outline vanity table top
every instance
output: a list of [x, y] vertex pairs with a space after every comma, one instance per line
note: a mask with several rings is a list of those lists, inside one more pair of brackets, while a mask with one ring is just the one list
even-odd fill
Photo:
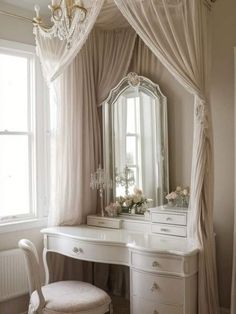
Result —
[[122, 246], [147, 252], [163, 253], [177, 255], [187, 256], [196, 254], [198, 250], [196, 243], [189, 239], [174, 237], [176, 238], [165, 237], [155, 234], [145, 232], [141, 232], [122, 229], [112, 229], [96, 227], [91, 227], [87, 225], [81, 225], [79, 226], [67, 226], [55, 227], [47, 228], [40, 231], [44, 234], [47, 235], [63, 237], [90, 242], [103, 244], [105, 245]]

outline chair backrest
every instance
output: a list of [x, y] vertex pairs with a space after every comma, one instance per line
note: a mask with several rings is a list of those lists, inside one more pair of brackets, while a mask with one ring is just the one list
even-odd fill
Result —
[[38, 294], [39, 300], [39, 307], [37, 308], [41, 308], [45, 305], [45, 300], [43, 296], [41, 288], [40, 269], [39, 264], [39, 260], [36, 248], [32, 242], [26, 239], [21, 239], [18, 244], [19, 248], [23, 251], [26, 263], [29, 286], [30, 294], [32, 294], [32, 292], [36, 290]]

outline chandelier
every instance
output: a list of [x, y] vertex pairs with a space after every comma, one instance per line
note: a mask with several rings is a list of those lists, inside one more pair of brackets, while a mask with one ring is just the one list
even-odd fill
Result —
[[58, 37], [61, 40], [66, 40], [68, 49], [70, 47], [72, 38], [77, 25], [85, 20], [87, 11], [81, 4], [81, 0], [52, 0], [51, 4], [47, 6], [51, 12], [51, 18], [52, 26], [48, 26], [43, 24], [42, 18], [40, 16], [40, 9], [39, 5], [35, 5], [35, 9], [36, 15], [33, 20], [34, 26], [37, 27], [44, 36], [50, 38]]

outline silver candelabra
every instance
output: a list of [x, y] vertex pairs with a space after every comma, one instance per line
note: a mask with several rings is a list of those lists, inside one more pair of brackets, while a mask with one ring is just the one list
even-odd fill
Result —
[[130, 186], [134, 185], [135, 181], [134, 174], [133, 170], [131, 170], [126, 164], [126, 168], [125, 166], [123, 173], [119, 174], [116, 174], [116, 183], [120, 185], [125, 187], [125, 195], [127, 196], [129, 193], [129, 186]]
[[104, 189], [107, 188], [111, 188], [112, 186], [112, 182], [107, 177], [104, 170], [102, 169], [100, 165], [99, 164], [99, 168], [95, 172], [91, 174], [90, 186], [93, 190], [96, 189], [99, 191], [100, 198], [101, 204], [101, 216], [104, 216], [104, 204], [103, 197]]

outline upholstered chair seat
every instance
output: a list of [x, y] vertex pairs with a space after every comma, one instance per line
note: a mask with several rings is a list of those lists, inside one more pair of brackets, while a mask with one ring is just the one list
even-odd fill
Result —
[[19, 241], [19, 246], [23, 251], [26, 260], [30, 291], [31, 294], [28, 314], [99, 314], [112, 313], [112, 306], [110, 297], [106, 292], [88, 283], [79, 281], [62, 281], [56, 282], [43, 286], [41, 284], [39, 273], [39, 264], [37, 252], [32, 242], [28, 240], [24, 239]]
[[[42, 287], [42, 292], [44, 296], [45, 300], [45, 304], [43, 313], [69, 313], [78, 314], [84, 313], [90, 311], [94, 311], [91, 313], [105, 313], [104, 309], [108, 309], [111, 301], [107, 293], [100, 289], [88, 283], [83, 282], [79, 281], [60, 281], [58, 282], [52, 283]], [[38, 305], [38, 296], [36, 291], [34, 291], [31, 296], [30, 301], [31, 307], [36, 309]], [[96, 308], [96, 312], [94, 310]]]

